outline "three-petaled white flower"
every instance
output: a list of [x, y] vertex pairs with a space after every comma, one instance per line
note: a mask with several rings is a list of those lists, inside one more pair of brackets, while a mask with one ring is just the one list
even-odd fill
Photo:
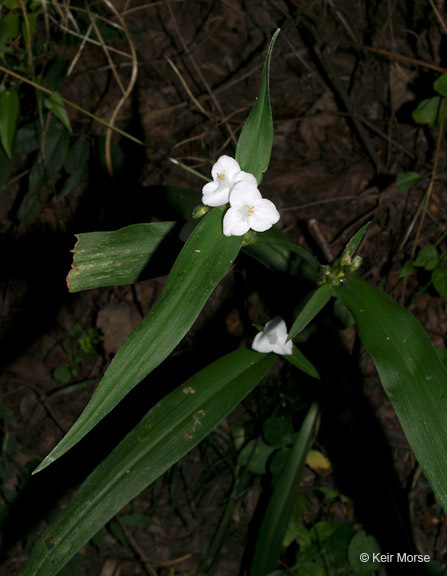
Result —
[[230, 207], [224, 216], [223, 225], [223, 233], [227, 236], [240, 236], [245, 234], [250, 229], [259, 232], [265, 231], [272, 227], [280, 218], [280, 214], [271, 200], [263, 199], [256, 185], [250, 182], [239, 182], [234, 185], [230, 195]]
[[217, 207], [225, 204], [229, 201], [229, 197], [233, 187], [238, 182], [248, 182], [256, 186], [257, 182], [255, 176], [252, 174], [242, 171], [237, 161], [226, 155], [222, 155], [214, 165], [211, 172], [212, 173], [213, 181], [206, 184], [202, 190], [202, 203], [208, 206]]
[[283, 355], [289, 355], [293, 353], [293, 346], [292, 339], [286, 342], [288, 335], [286, 324], [282, 318], [277, 316], [265, 324], [264, 331], [257, 334], [252, 344], [252, 349], [256, 351], [264, 353], [273, 352]]

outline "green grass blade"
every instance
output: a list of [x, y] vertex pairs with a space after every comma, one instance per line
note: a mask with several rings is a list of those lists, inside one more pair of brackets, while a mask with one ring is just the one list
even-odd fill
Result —
[[89, 403], [79, 418], [67, 434], [38, 467], [35, 472], [40, 471], [62, 455], [79, 441], [107, 414], [145, 377], [167, 357], [188, 331], [216, 286], [227, 272], [239, 252], [243, 237], [224, 237], [222, 230], [223, 215], [226, 205], [213, 210], [205, 216], [189, 238], [176, 261], [161, 295], [146, 317], [125, 342], [119, 350]]
[[141, 421], [87, 479], [78, 491], [67, 509], [63, 511], [36, 546], [22, 576], [52, 576], [58, 574], [61, 569], [88, 540], [128, 502], [148, 486], [210, 433], [245, 397], [269, 371], [277, 360], [274, 355], [259, 354], [248, 349], [241, 349], [224, 356], [199, 372], [153, 407]]
[[288, 341], [297, 335], [308, 325], [329, 301], [333, 292], [333, 287], [329, 284], [324, 284], [315, 290], [310, 298], [306, 303], [304, 307], [297, 317], [289, 332]]
[[132, 225], [113, 232], [95, 232], [76, 235], [78, 240], [73, 251], [74, 255], [72, 268], [67, 278], [67, 283], [70, 293], [104, 286], [130, 284], [142, 279], [143, 273], [145, 278], [158, 276], [169, 272], [169, 266], [173, 263], [175, 256], [180, 250], [181, 244], [178, 239], [178, 233], [175, 229], [176, 222], [156, 222], [158, 223]]
[[271, 54], [275, 42], [280, 30], [278, 29], [273, 36], [269, 47], [265, 63], [260, 91], [256, 102], [245, 124], [238, 141], [236, 152], [236, 159], [243, 170], [252, 174], [256, 177], [258, 184], [261, 182], [263, 172], [267, 170], [269, 164], [273, 142], [273, 124], [269, 91], [269, 74]]
[[303, 471], [311, 437], [313, 433], [315, 422], [319, 412], [317, 404], [312, 404], [299, 432], [290, 455], [281, 474], [273, 493], [264, 516], [257, 539], [249, 573], [249, 576], [265, 576], [274, 570], [281, 554], [284, 535], [290, 519]]
[[383, 386], [392, 403], [404, 432], [426, 477], [444, 510], [447, 510], [447, 468], [445, 464], [445, 456], [447, 452], [447, 429], [446, 425], [447, 403], [447, 372], [423, 328], [409, 312], [401, 307], [388, 295], [359, 278], [351, 275], [346, 285], [336, 288], [336, 296], [344, 303], [354, 316], [359, 334], [363, 344], [373, 358]]
[[319, 379], [320, 377], [318, 372], [311, 362], [307, 359], [303, 353], [294, 345], [293, 348], [293, 353], [290, 355], [284, 355], [283, 358], [290, 362], [293, 365], [305, 373], [314, 378]]

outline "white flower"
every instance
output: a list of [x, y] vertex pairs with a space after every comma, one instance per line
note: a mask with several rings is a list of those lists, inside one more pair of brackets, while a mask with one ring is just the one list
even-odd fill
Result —
[[238, 182], [249, 182], [256, 186], [257, 182], [255, 176], [249, 173], [242, 171], [237, 161], [226, 155], [222, 155], [214, 165], [211, 172], [212, 173], [213, 181], [206, 184], [202, 190], [202, 203], [208, 206], [221, 206], [228, 202], [230, 193], [234, 185]]
[[223, 233], [227, 236], [240, 236], [245, 234], [250, 229], [260, 232], [266, 231], [274, 225], [280, 219], [280, 215], [273, 203], [267, 199], [263, 199], [256, 185], [249, 182], [239, 182], [234, 185], [230, 195], [230, 207], [224, 216], [223, 225]]
[[282, 318], [277, 316], [265, 324], [264, 331], [257, 334], [252, 344], [252, 349], [256, 351], [264, 353], [273, 352], [283, 355], [289, 355], [293, 353], [293, 345], [292, 340], [287, 341], [288, 335], [286, 324]]

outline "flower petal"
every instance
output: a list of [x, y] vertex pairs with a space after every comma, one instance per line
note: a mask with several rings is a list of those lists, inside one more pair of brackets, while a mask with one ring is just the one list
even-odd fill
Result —
[[202, 194], [211, 194], [215, 192], [219, 187], [219, 182], [215, 181], [211, 181], [213, 182], [209, 182], [203, 186], [202, 190]]
[[[223, 205], [227, 203], [229, 199], [230, 188], [227, 186], [221, 186], [216, 182], [212, 182], [205, 185], [203, 189], [202, 203], [208, 206], [214, 207]], [[209, 192], [205, 192], [205, 187], [208, 187]], [[215, 189], [213, 190], [210, 185], [215, 185]]]
[[223, 231], [224, 235], [229, 236], [240, 236], [245, 234], [249, 230], [250, 226], [248, 220], [243, 220], [240, 216], [240, 210], [237, 208], [229, 208], [226, 213], [223, 220]]
[[271, 332], [275, 331], [279, 337], [285, 336], [284, 341], [288, 334], [287, 327], [285, 321], [279, 316], [275, 316], [274, 318], [267, 322], [264, 328], [264, 332]]
[[232, 189], [230, 196], [230, 205], [236, 207], [240, 207], [246, 205], [254, 206], [257, 203], [263, 199], [256, 185], [250, 182], [242, 181], [235, 184]]
[[236, 173], [233, 178], [234, 183], [241, 182], [248, 182], [253, 184], [257, 187], [257, 181], [254, 175], [250, 173], [243, 171], [239, 171], [241, 172]]
[[289, 355], [293, 353], [293, 344], [291, 340], [286, 342], [288, 336], [287, 327], [284, 321], [280, 316], [276, 316], [271, 320], [267, 322], [262, 333], [257, 334], [251, 347], [258, 352], [274, 352], [283, 355]]
[[240, 167], [237, 161], [229, 156], [223, 154], [216, 162], [212, 168], [211, 173], [214, 180], [219, 180], [219, 174], [225, 174], [225, 179], [229, 182], [233, 180], [234, 175], [240, 172]]
[[267, 336], [264, 332], [259, 332], [255, 337], [252, 344], [252, 349], [258, 352], [265, 353], [273, 352], [273, 348]]
[[273, 346], [273, 352], [283, 355], [291, 355], [293, 352], [293, 344], [291, 340], [284, 344], [283, 344], [278, 341]]
[[266, 199], [261, 199], [255, 204], [253, 213], [250, 218], [250, 227], [254, 230], [260, 232], [266, 231], [279, 221], [280, 215], [273, 202]]

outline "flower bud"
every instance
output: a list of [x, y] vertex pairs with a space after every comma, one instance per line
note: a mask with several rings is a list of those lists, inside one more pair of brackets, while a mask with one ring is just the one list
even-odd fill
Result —
[[194, 219], [198, 219], [206, 215], [211, 209], [209, 206], [201, 205], [197, 205], [194, 209], [192, 213], [192, 218]]

